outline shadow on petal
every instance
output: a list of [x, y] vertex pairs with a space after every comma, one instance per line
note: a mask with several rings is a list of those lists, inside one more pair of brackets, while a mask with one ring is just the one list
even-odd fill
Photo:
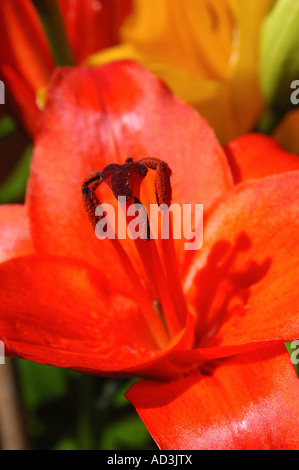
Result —
[[272, 260], [268, 256], [259, 263], [250, 256], [250, 251], [252, 244], [250, 237], [244, 232], [240, 232], [233, 245], [227, 241], [221, 240], [214, 245], [209, 256], [205, 267], [199, 271], [194, 280], [194, 284], [196, 288], [195, 307], [198, 313], [197, 340], [200, 347], [211, 346], [215, 346], [221, 344], [221, 337], [217, 338], [217, 333], [222, 324], [234, 316], [246, 315], [246, 307], [249, 301], [252, 286], [259, 283], [267, 274], [271, 268]]

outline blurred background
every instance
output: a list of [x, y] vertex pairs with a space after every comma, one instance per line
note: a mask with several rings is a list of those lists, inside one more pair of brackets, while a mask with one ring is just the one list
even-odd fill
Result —
[[6, 359], [6, 364], [0, 366], [0, 424], [1, 450], [31, 449], [36, 450], [148, 450], [157, 448], [134, 409], [124, 397], [124, 393], [132, 383], [126, 380], [101, 378], [38, 364], [19, 359]]
[[[131, 58], [140, 62], [167, 83], [170, 88], [197, 109], [210, 122], [222, 144], [252, 130], [274, 135], [288, 151], [299, 152], [298, 128], [299, 116], [297, 108], [289, 100], [291, 81], [299, 77], [298, 31], [299, 3], [279, 0], [37, 0], [0, 0], [0, 79], [5, 85], [5, 104], [0, 104], [0, 204], [24, 203], [32, 152], [41, 114], [47, 100], [47, 86], [56, 67], [86, 64], [93, 66], [115, 60]], [[6, 359], [6, 366], [0, 366], [0, 448], [5, 449], [156, 449], [155, 445], [135, 411], [124, 397], [124, 392], [130, 387], [131, 381], [99, 378], [37, 364], [27, 361]]]

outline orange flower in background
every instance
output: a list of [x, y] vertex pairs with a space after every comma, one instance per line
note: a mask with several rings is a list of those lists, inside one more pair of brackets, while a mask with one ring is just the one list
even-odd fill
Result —
[[[152, 75], [134, 62], [126, 61], [95, 68], [71, 68], [57, 71], [52, 82], [40, 132], [36, 142], [25, 206], [2, 206], [0, 212], [1, 232], [0, 297], [1, 301], [0, 336], [9, 355], [61, 367], [110, 376], [148, 377], [129, 389], [128, 396], [161, 449], [227, 448], [232, 449], [299, 448], [298, 435], [294, 433], [299, 419], [295, 397], [298, 392], [298, 378], [283, 343], [299, 338], [298, 293], [293, 287], [298, 280], [298, 214], [299, 162], [296, 156], [286, 153], [270, 138], [251, 134], [232, 142], [223, 150], [209, 126], [192, 108], [187, 106]], [[90, 226], [82, 204], [80, 191], [82, 183], [90, 173], [100, 171], [112, 163], [122, 165], [129, 157], [133, 159], [155, 158], [166, 162], [171, 169], [172, 201], [179, 204], [202, 203], [204, 207], [204, 245], [200, 251], [185, 254], [182, 240], [146, 241], [98, 240]], [[140, 182], [122, 167], [123, 177], [135, 197], [145, 204], [156, 202], [152, 170]], [[108, 188], [95, 192], [105, 202], [113, 198]], [[260, 153], [268, 164], [261, 162]]]
[[205, 117], [216, 132], [217, 137], [224, 143], [235, 137], [251, 131], [255, 127], [264, 105], [259, 87], [258, 70], [260, 32], [263, 20], [273, 4], [273, 0], [215, 0], [201, 1], [191, 0], [187, 2], [183, 0], [135, 0], [132, 13], [125, 22], [121, 31], [121, 45], [102, 51], [87, 59], [88, 64], [97, 65], [120, 59], [135, 59], [160, 77], [177, 94], [193, 106]]
[[[39, 113], [36, 103], [35, 91], [40, 88], [46, 86], [51, 72], [54, 66], [44, 32], [32, 3], [27, 0], [12, 1], [4, 0], [1, 6], [0, 29], [0, 38], [2, 46], [0, 56], [0, 69], [1, 79], [6, 83], [6, 98], [10, 106], [13, 106], [20, 116], [30, 134], [34, 134]], [[9, 94], [9, 90], [14, 98], [14, 102], [12, 104]]]
[[[39, 119], [39, 110], [37, 104], [37, 92], [47, 87], [52, 72], [55, 66], [55, 62], [47, 36], [38, 13], [31, 0], [3, 0], [1, 4], [0, 33], [1, 48], [0, 55], [0, 78], [6, 83], [6, 97], [9, 105], [31, 136], [35, 135]], [[130, 0], [88, 0], [83, 2], [79, 0], [58, 0], [60, 11], [55, 11], [57, 16], [52, 19], [57, 28], [57, 32], [52, 35], [66, 33], [64, 40], [68, 41], [69, 53], [73, 60], [73, 64], [82, 62], [89, 55], [105, 47], [112, 46], [118, 42], [118, 30], [124, 18], [130, 10]], [[43, 0], [39, 3], [50, 9], [55, 8], [56, 0]], [[59, 31], [60, 19], [60, 13], [63, 20], [62, 26], [63, 32]], [[64, 47], [62, 43], [57, 49]]]
[[58, 0], [64, 20], [67, 33], [75, 58], [76, 63], [81, 63], [90, 55], [95, 52], [119, 43], [119, 30], [124, 20], [131, 10], [132, 6], [132, 0], [97, 0], [93, 1], [69, 0]]

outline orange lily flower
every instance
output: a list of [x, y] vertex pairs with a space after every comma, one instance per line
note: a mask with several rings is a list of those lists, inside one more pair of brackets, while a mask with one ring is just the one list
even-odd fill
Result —
[[[40, 132], [36, 142], [25, 206], [1, 206], [0, 211], [1, 234], [0, 295], [1, 303], [0, 336], [9, 355], [48, 364], [106, 376], [134, 376], [148, 378], [131, 387], [128, 396], [161, 449], [235, 449], [299, 449], [298, 433], [294, 433], [299, 419], [298, 409], [295, 398], [299, 387], [298, 377], [283, 344], [299, 337], [297, 280], [299, 252], [299, 165], [298, 158], [282, 150], [273, 139], [258, 135], [246, 136], [231, 143], [223, 150], [209, 126], [195, 111], [176, 97], [150, 73], [135, 63], [125, 61], [92, 69], [83, 67], [57, 70], [52, 82]], [[185, 254], [182, 240], [147, 241], [98, 240], [90, 226], [82, 204], [80, 188], [90, 173], [99, 171], [113, 163], [123, 164], [128, 159], [156, 158], [167, 163], [171, 169], [172, 200], [178, 204], [199, 203], [204, 205], [204, 244], [202, 250]], [[111, 178], [124, 178], [126, 188], [143, 203], [156, 202], [151, 169], [141, 183], [139, 176], [124, 172], [111, 165]], [[95, 194], [106, 202], [114, 198], [109, 189], [100, 187]], [[165, 179], [160, 181], [161, 190], [167, 193]]]
[[[31, 136], [35, 135], [39, 120], [39, 110], [37, 104], [37, 92], [44, 89], [47, 85], [55, 65], [50, 46], [38, 14], [31, 0], [3, 0], [1, 4], [0, 31], [1, 50], [0, 55], [0, 76], [6, 85], [7, 93], [7, 100], [10, 107], [16, 114]], [[91, 0], [83, 1], [58, 0], [68, 40], [76, 63], [82, 62], [89, 55], [105, 47], [111, 46], [117, 43], [117, 30], [130, 9], [130, 0]]]

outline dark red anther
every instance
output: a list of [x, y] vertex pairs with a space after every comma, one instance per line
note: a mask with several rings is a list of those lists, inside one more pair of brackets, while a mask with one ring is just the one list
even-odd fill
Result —
[[168, 166], [165, 162], [160, 162], [157, 167], [157, 174], [155, 182], [156, 190], [156, 195], [158, 206], [165, 205], [170, 208], [172, 197], [172, 190], [170, 180], [171, 171]]
[[[117, 199], [120, 197], [126, 197], [127, 200], [133, 199], [136, 203], [139, 199], [140, 188], [142, 181], [147, 174], [149, 168], [156, 171], [155, 185], [157, 202], [159, 206], [165, 205], [169, 207], [171, 205], [172, 193], [171, 185], [170, 181], [171, 171], [167, 163], [155, 158], [145, 158], [138, 161], [134, 162], [132, 158], [128, 158], [123, 165], [115, 164], [111, 164], [105, 167], [102, 172], [93, 172], [83, 181], [82, 190], [83, 204], [93, 228], [101, 218], [95, 215], [95, 211], [100, 202], [95, 193], [99, 185], [104, 182], [108, 185]], [[144, 231], [149, 233], [149, 228], [147, 225]]]
[[101, 217], [95, 215], [96, 208], [101, 204], [95, 193], [96, 188], [100, 185], [102, 181], [100, 172], [96, 173], [92, 173], [89, 177], [84, 180], [82, 187], [82, 199], [84, 208], [87, 214], [89, 220], [94, 230]]
[[138, 161], [142, 163], [148, 167], [156, 171], [156, 177], [155, 182], [156, 194], [157, 202], [159, 206], [164, 205], [170, 206], [172, 198], [172, 191], [170, 179], [172, 172], [170, 168], [167, 163], [158, 159], [154, 158], [145, 158]]
[[148, 171], [147, 167], [141, 163], [137, 162], [133, 162], [132, 159], [128, 159], [123, 165], [115, 164], [111, 164], [105, 167], [102, 173], [102, 178], [104, 182], [108, 185], [117, 199], [120, 197], [124, 197], [128, 200], [135, 196], [139, 197], [140, 187], [143, 179], [146, 175]]

